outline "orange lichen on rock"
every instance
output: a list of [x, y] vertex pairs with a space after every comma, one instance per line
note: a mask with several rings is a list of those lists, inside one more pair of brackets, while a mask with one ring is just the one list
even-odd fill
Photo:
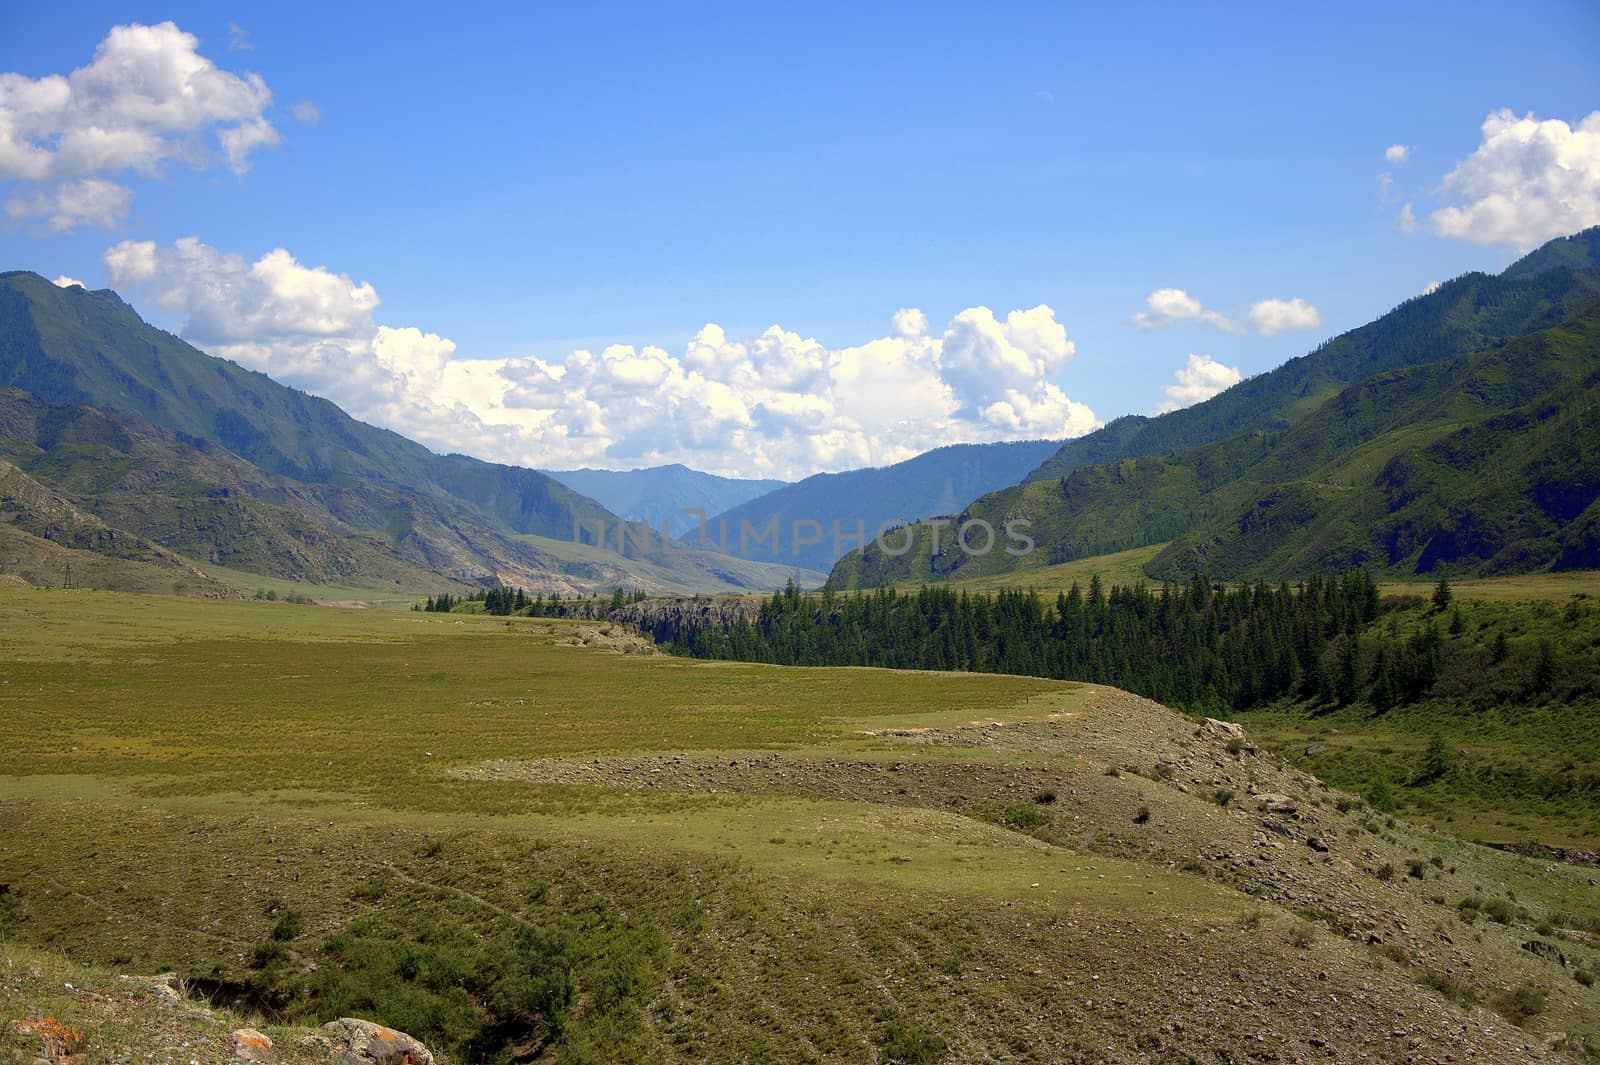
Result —
[[54, 1065], [62, 1065], [80, 1060], [83, 1037], [81, 1032], [63, 1024], [55, 1018], [47, 1016], [40, 1018], [29, 1018], [18, 1022], [17, 1027], [21, 1033], [34, 1035], [41, 1040], [41, 1055]]

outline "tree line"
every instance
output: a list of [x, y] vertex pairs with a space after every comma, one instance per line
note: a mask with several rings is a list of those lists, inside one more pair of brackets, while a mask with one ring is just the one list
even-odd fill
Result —
[[[1466, 663], [1472, 656], [1447, 653], [1464, 625], [1459, 609], [1450, 614], [1450, 586], [1441, 580], [1431, 604], [1419, 598], [1391, 603], [1423, 616], [1405, 628], [1376, 624], [1383, 609], [1377, 585], [1366, 572], [1355, 571], [1296, 584], [1218, 586], [1198, 574], [1186, 583], [1104, 587], [1098, 577], [1049, 600], [1031, 591], [1005, 590], [986, 596], [934, 585], [904, 593], [888, 589], [848, 594], [802, 594], [792, 583], [763, 603], [757, 618], [709, 628], [688, 617], [653, 620], [654, 636], [676, 653], [694, 657], [799, 665], [846, 665], [1019, 674], [1108, 684], [1190, 711], [1216, 713], [1289, 700], [1308, 700], [1336, 707], [1364, 701], [1381, 711], [1429, 697], [1447, 663]], [[1540, 643], [1532, 669], [1533, 683], [1547, 688], [1559, 668], [1551, 645]], [[1505, 660], [1504, 632], [1477, 666], [1486, 669]]]

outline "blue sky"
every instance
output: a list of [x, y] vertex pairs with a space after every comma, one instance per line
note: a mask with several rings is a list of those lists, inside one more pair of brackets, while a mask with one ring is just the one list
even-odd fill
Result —
[[[337, 5], [41, 5], [0, 13], [0, 69], [35, 79], [84, 67], [113, 26], [173, 21], [221, 71], [258, 74], [272, 100], [259, 111], [279, 140], [249, 152], [246, 172], [193, 156], [98, 175], [132, 190], [124, 214], [59, 233], [21, 208], [0, 231], [0, 266], [117, 285], [149, 319], [444, 448], [545, 465], [630, 465], [674, 457], [723, 472], [795, 474], [892, 458], [947, 437], [1002, 438], [1053, 425], [1082, 432], [1084, 415], [1039, 391], [1048, 383], [1099, 421], [1172, 403], [1164, 389], [1194, 353], [1249, 374], [1267, 369], [1450, 275], [1505, 266], [1535, 222], [1440, 233], [1430, 213], [1472, 195], [1440, 188], [1445, 176], [1485, 144], [1484, 119], [1501, 109], [1573, 126], [1600, 108], [1600, 14], [1589, 2], [1531, 4], [1335, 7], [1301, 13], [1274, 3], [1211, 11], [1173, 4], [1073, 11], [1061, 5], [1011, 5], [977, 14], [971, 5], [703, 7], [684, 17], [659, 6], [510, 9], [441, 21], [438, 5], [362, 13]], [[382, 303], [352, 313], [454, 342], [448, 361], [530, 359], [507, 372], [537, 430], [475, 422], [467, 384], [451, 392], [466, 412], [405, 413], [406, 392], [340, 393], [338, 365], [277, 351], [284, 328], [249, 335], [250, 308], [205, 306], [167, 258], [112, 276], [103, 257], [113, 244], [153, 242], [162, 253], [185, 237], [249, 264], [282, 247], [300, 266], [372, 286]], [[968, 362], [942, 371], [952, 393], [917, 429], [874, 423], [844, 391], [900, 387], [865, 374], [818, 385], [816, 355], [779, 371], [781, 396], [756, 396], [733, 378], [768, 370], [753, 349], [696, 364], [733, 393], [674, 411], [703, 430], [666, 429], [633, 409], [643, 402], [562, 367], [574, 350], [658, 346], [677, 362], [708, 322], [732, 339], [752, 339], [774, 324], [831, 352], [889, 337], [896, 310], [920, 308], [935, 339], [967, 308], [991, 307], [1000, 330], [974, 322]], [[1182, 321], [1152, 331], [1131, 323], [1152, 291], [1178, 288], [1237, 327]], [[1264, 299], [1299, 299], [1317, 309], [1319, 324], [1265, 335], [1247, 323], [1249, 307]], [[1001, 421], [977, 383], [1011, 343], [1021, 393]], [[1034, 349], [1004, 316], [1043, 303], [1071, 342]], [[34, 196], [49, 182], [2, 179], [0, 199]], [[1599, 223], [1582, 196], [1563, 218]], [[292, 115], [302, 101], [316, 106], [315, 125]], [[1410, 148], [1403, 163], [1384, 158], [1391, 144]], [[1417, 231], [1398, 224], [1408, 202]]]

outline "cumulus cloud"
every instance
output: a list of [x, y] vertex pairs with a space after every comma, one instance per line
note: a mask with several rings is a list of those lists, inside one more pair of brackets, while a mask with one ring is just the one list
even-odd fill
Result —
[[1392, 164], [1401, 165], [1408, 161], [1412, 151], [1412, 147], [1402, 144], [1394, 144], [1386, 148], [1384, 154], [1385, 160]]
[[83, 282], [75, 278], [65, 275], [60, 275], [53, 282], [56, 286], [64, 288], [77, 287], [86, 287]]
[[1236, 332], [1240, 330], [1238, 323], [1221, 313], [1205, 308], [1200, 301], [1181, 289], [1173, 288], [1161, 288], [1150, 293], [1146, 301], [1146, 309], [1135, 314], [1132, 319], [1135, 325], [1147, 330], [1161, 329], [1181, 321], [1194, 321], [1213, 326], [1227, 332]]
[[1187, 407], [1215, 396], [1244, 379], [1238, 368], [1227, 366], [1204, 354], [1189, 354], [1184, 366], [1175, 371], [1176, 383], [1164, 387], [1163, 391], [1167, 399], [1152, 412], [1159, 415]]
[[104, 254], [112, 285], [144, 294], [183, 319], [182, 334], [197, 346], [338, 402], [357, 417], [392, 428], [438, 448], [529, 466], [638, 465], [679, 461], [715, 472], [787, 477], [900, 460], [944, 443], [1080, 435], [1099, 426], [1090, 408], [1071, 400], [1051, 378], [1074, 356], [1074, 345], [1048, 305], [1012, 311], [1002, 319], [985, 306], [965, 309], [938, 332], [916, 308], [895, 312], [887, 335], [837, 349], [775, 325], [754, 337], [732, 338], [715, 323], [702, 327], [678, 354], [657, 346], [615, 345], [556, 358], [457, 359], [453, 341], [419, 328], [382, 325], [373, 317], [381, 301], [372, 285], [322, 267], [304, 265], [282, 248], [252, 260], [187, 239], [168, 245], [124, 240]]
[[[5, 206], [12, 219], [38, 216], [49, 231], [63, 232], [84, 224], [111, 225], [125, 215], [132, 192], [109, 179], [122, 173], [154, 174], [170, 159], [201, 168], [219, 160], [242, 173], [253, 151], [278, 143], [278, 133], [264, 116], [272, 94], [259, 76], [229, 74], [198, 53], [199, 40], [169, 21], [154, 26], [134, 24], [114, 27], [98, 47], [90, 63], [67, 74], [33, 78], [17, 73], [0, 73], [0, 180], [17, 183]], [[215, 148], [206, 143], [208, 132], [215, 137]]]
[[1413, 204], [1407, 201], [1402, 207], [1396, 218], [1396, 227], [1403, 233], [1410, 234], [1416, 232], [1418, 225]]
[[1259, 301], [1253, 304], [1248, 313], [1249, 320], [1260, 335], [1269, 336], [1292, 330], [1314, 328], [1321, 325], [1321, 317], [1319, 309], [1299, 297], [1288, 300], [1273, 298]]
[[1539, 120], [1530, 113], [1520, 118], [1508, 108], [1491, 113], [1482, 124], [1480, 146], [1443, 179], [1442, 194], [1453, 202], [1431, 213], [1430, 222], [1435, 233], [1479, 244], [1509, 244], [1524, 252], [1553, 238], [1600, 223], [1600, 111], [1594, 111], [1574, 125], [1558, 119]]
[[114, 182], [98, 178], [88, 178], [16, 193], [5, 202], [5, 211], [13, 220], [36, 219], [51, 233], [64, 233], [85, 225], [112, 228], [126, 217], [132, 197], [131, 190]]

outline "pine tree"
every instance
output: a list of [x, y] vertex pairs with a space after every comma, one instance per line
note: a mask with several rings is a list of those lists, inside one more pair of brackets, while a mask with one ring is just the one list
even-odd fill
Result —
[[1441, 576], [1435, 588], [1432, 598], [1433, 609], [1437, 613], [1441, 613], [1450, 605], [1453, 594], [1447, 577]]

